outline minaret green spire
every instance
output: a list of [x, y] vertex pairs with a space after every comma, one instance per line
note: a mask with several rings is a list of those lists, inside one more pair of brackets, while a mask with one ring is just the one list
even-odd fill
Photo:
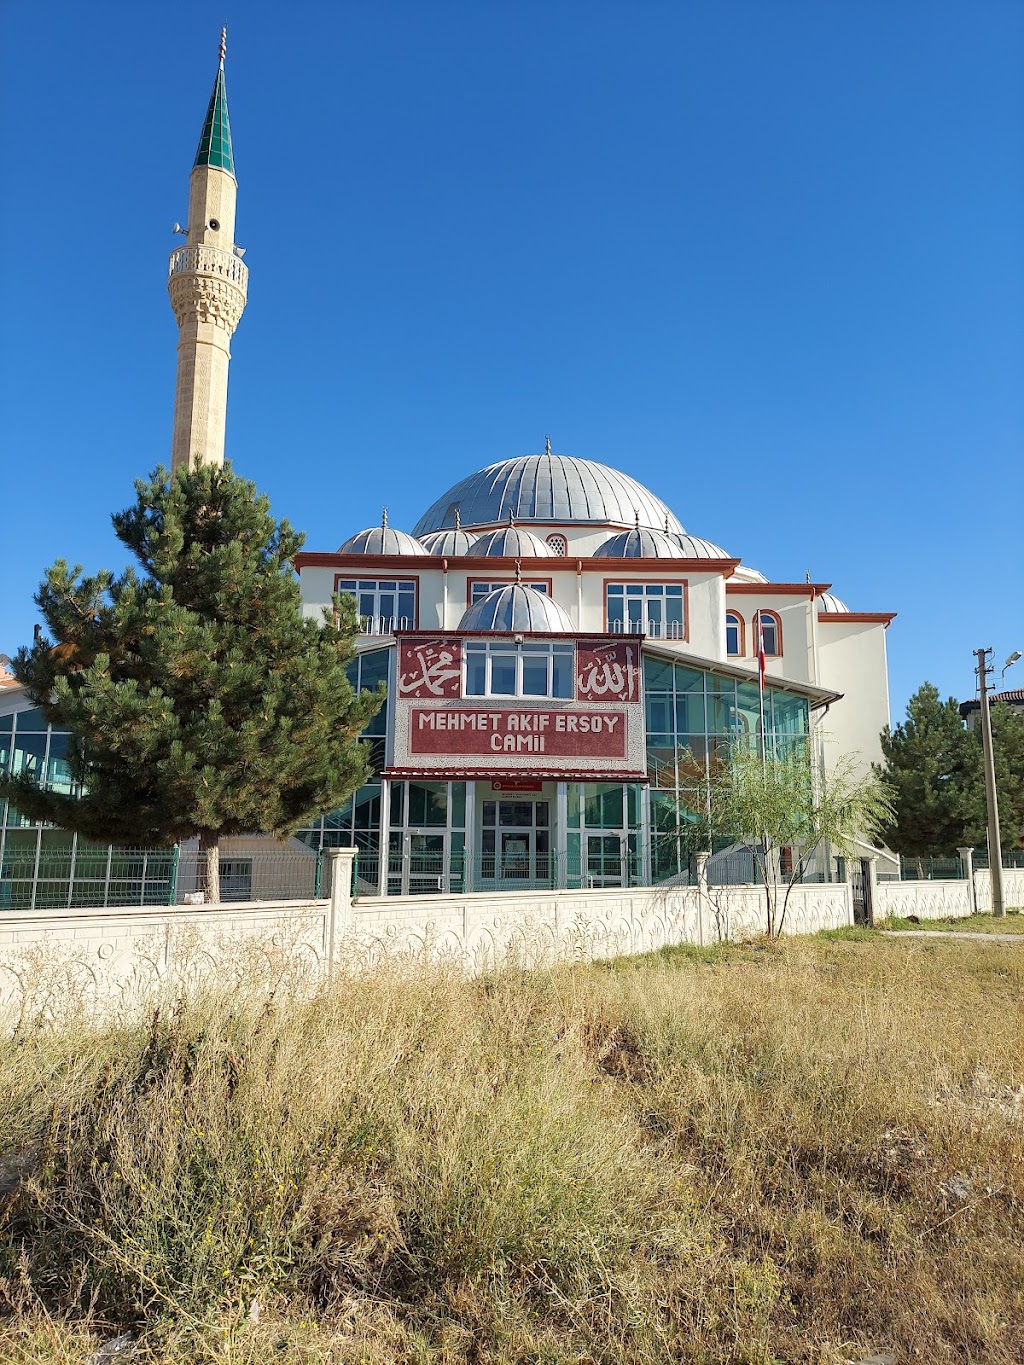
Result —
[[226, 50], [226, 28], [221, 29], [219, 66], [196, 156], [194, 166], [208, 166], [221, 169], [234, 176], [234, 168], [224, 74], [224, 62]]

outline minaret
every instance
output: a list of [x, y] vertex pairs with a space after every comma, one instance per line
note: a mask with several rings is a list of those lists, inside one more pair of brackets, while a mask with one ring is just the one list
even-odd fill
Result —
[[172, 449], [172, 470], [200, 462], [223, 465], [230, 339], [245, 307], [248, 271], [233, 240], [237, 189], [234, 170], [224, 75], [226, 31], [222, 29], [218, 69], [191, 176], [186, 244], [170, 253], [168, 290], [179, 329], [177, 372]]

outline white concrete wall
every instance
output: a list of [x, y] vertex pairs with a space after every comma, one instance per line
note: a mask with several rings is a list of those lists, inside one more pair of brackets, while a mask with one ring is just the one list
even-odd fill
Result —
[[954, 880], [888, 881], [878, 883], [874, 913], [875, 923], [891, 916], [906, 918], [913, 915], [920, 919], [943, 919], [969, 916], [973, 911], [970, 884], [966, 879]]
[[821, 686], [843, 694], [842, 699], [831, 706], [821, 725], [826, 762], [831, 766], [840, 755], [855, 754], [866, 771], [870, 763], [883, 763], [880, 739], [881, 730], [890, 723], [885, 626], [880, 622], [854, 622], [838, 618], [818, 622], [819, 682]]
[[[1024, 869], [1003, 867], [1003, 891], [1005, 908], [1024, 910]], [[992, 907], [991, 876], [988, 870], [979, 870], [974, 873], [976, 902], [978, 913], [991, 913]]]
[[[209, 974], [241, 981], [257, 973], [281, 973], [298, 961], [319, 976], [341, 961], [368, 964], [394, 955], [453, 959], [478, 972], [512, 959], [533, 965], [560, 959], [600, 959], [685, 943], [701, 944], [760, 935], [765, 927], [763, 893], [752, 887], [717, 888], [707, 897], [696, 887], [428, 896], [350, 901], [351, 859], [344, 856], [336, 862], [338, 894], [328, 901], [228, 905], [216, 908], [42, 911], [0, 915], [0, 1008], [35, 1016], [69, 999], [131, 1001], [164, 985], [171, 989]], [[853, 924], [853, 904], [849, 885], [798, 886], [793, 892], [784, 931], [795, 934]]]
[[[971, 886], [967, 880], [929, 880], [887, 881], [878, 883], [875, 913], [876, 922], [890, 915], [906, 918], [913, 915], [920, 919], [940, 919], [966, 917], [973, 913], [990, 914], [992, 909], [991, 878], [988, 869], [974, 871], [974, 899], [972, 905]], [[1024, 869], [1003, 868], [1004, 906], [1010, 909], [1024, 909]]]

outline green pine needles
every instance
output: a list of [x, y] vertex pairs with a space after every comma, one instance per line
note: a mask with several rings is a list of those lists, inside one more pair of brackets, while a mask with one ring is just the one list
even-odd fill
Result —
[[142, 568], [88, 575], [58, 559], [35, 596], [50, 632], [15, 659], [15, 674], [50, 721], [71, 732], [69, 767], [81, 798], [46, 790], [26, 778], [0, 778], [0, 792], [31, 819], [50, 822], [100, 842], [162, 847], [198, 834], [211, 862], [211, 899], [216, 899], [216, 846], [221, 835], [256, 833], [286, 834], [343, 803], [368, 776], [367, 753], [357, 737], [384, 701], [384, 690], [356, 695], [346, 673], [357, 631], [352, 599], [336, 599], [328, 620], [305, 618], [291, 562], [303, 537], [271, 515], [268, 500], [227, 467], [208, 466], [168, 473], [162, 468], [136, 483], [137, 503], [113, 517], [114, 531]]

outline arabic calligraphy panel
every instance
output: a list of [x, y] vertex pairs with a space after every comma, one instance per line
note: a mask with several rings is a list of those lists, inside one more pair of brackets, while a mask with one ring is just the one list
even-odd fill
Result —
[[402, 640], [399, 647], [398, 691], [400, 696], [410, 699], [456, 699], [461, 696], [462, 678], [462, 647], [460, 639], [447, 637], [427, 640]]
[[596, 702], [640, 702], [640, 650], [634, 643], [605, 639], [580, 640], [577, 646], [576, 677], [576, 698], [581, 701]]

